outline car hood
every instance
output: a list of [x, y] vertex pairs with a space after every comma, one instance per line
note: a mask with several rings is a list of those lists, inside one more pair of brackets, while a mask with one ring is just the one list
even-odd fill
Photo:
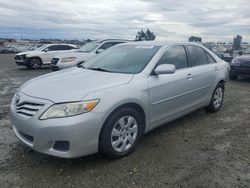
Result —
[[82, 99], [86, 96], [91, 93], [110, 88], [122, 85], [127, 83], [133, 78], [133, 74], [128, 74], [112, 73], [90, 70], [85, 69], [81, 68], [74, 68], [76, 67], [57, 72], [44, 75], [31, 80], [27, 82], [21, 86], [20, 91], [30, 96], [49, 100], [55, 103], [74, 101], [78, 101]]
[[34, 51], [23, 51], [25, 52], [21, 52], [15, 55], [25, 55], [36, 52]]

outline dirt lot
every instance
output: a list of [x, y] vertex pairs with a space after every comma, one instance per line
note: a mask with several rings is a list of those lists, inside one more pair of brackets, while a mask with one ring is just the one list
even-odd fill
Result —
[[208, 114], [202, 109], [169, 124], [161, 127], [144, 136], [137, 149], [132, 155], [120, 160], [110, 160], [98, 154], [77, 159], [66, 160], [48, 156], [32, 151], [20, 143], [15, 136], [12, 129], [8, 113], [11, 99], [16, 89], [23, 83], [31, 78], [50, 72], [47, 68], [40, 70], [29, 70], [16, 66], [13, 60], [14, 55], [0, 55], [0, 168], [0, 187], [96, 187], [210, 187], [250, 187], [250, 79], [242, 79], [238, 81], [228, 82], [226, 89], [225, 100], [223, 107], [218, 113], [212, 114]]

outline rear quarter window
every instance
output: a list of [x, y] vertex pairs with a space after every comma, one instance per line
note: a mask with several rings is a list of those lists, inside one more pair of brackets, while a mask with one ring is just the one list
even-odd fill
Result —
[[217, 63], [215, 59], [208, 53], [206, 52], [208, 63]]

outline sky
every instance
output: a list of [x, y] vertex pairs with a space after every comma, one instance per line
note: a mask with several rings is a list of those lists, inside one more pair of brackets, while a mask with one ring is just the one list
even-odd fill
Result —
[[202, 37], [204, 41], [232, 41], [234, 35], [239, 34], [243, 36], [243, 41], [250, 42], [250, 5], [249, 0], [150, 0], [52, 0], [0, 0], [0, 37], [41, 39], [45, 38], [76, 39], [100, 39], [111, 38], [134, 39], [137, 33], [141, 29], [149, 29], [156, 34], [156, 40], [173, 41], [187, 41], [188, 37], [193, 35]]

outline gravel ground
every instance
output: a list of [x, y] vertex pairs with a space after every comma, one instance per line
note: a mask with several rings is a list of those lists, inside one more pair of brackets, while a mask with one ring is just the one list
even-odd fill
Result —
[[14, 55], [0, 55], [0, 171], [0, 187], [102, 187], [106, 188], [117, 187], [250, 187], [250, 79], [245, 78], [238, 81], [228, 82], [226, 89], [224, 105], [218, 113], [210, 114], [201, 109], [173, 122], [159, 128], [145, 135], [134, 153], [127, 157], [119, 160], [110, 160], [98, 154], [77, 159], [66, 160], [45, 155], [31, 150], [20, 143], [15, 136], [11, 127], [9, 116], [9, 105], [12, 97], [16, 89], [24, 82], [34, 77], [50, 72], [50, 69], [45, 68], [40, 70], [28, 70], [22, 67], [18, 67], [13, 60]]

